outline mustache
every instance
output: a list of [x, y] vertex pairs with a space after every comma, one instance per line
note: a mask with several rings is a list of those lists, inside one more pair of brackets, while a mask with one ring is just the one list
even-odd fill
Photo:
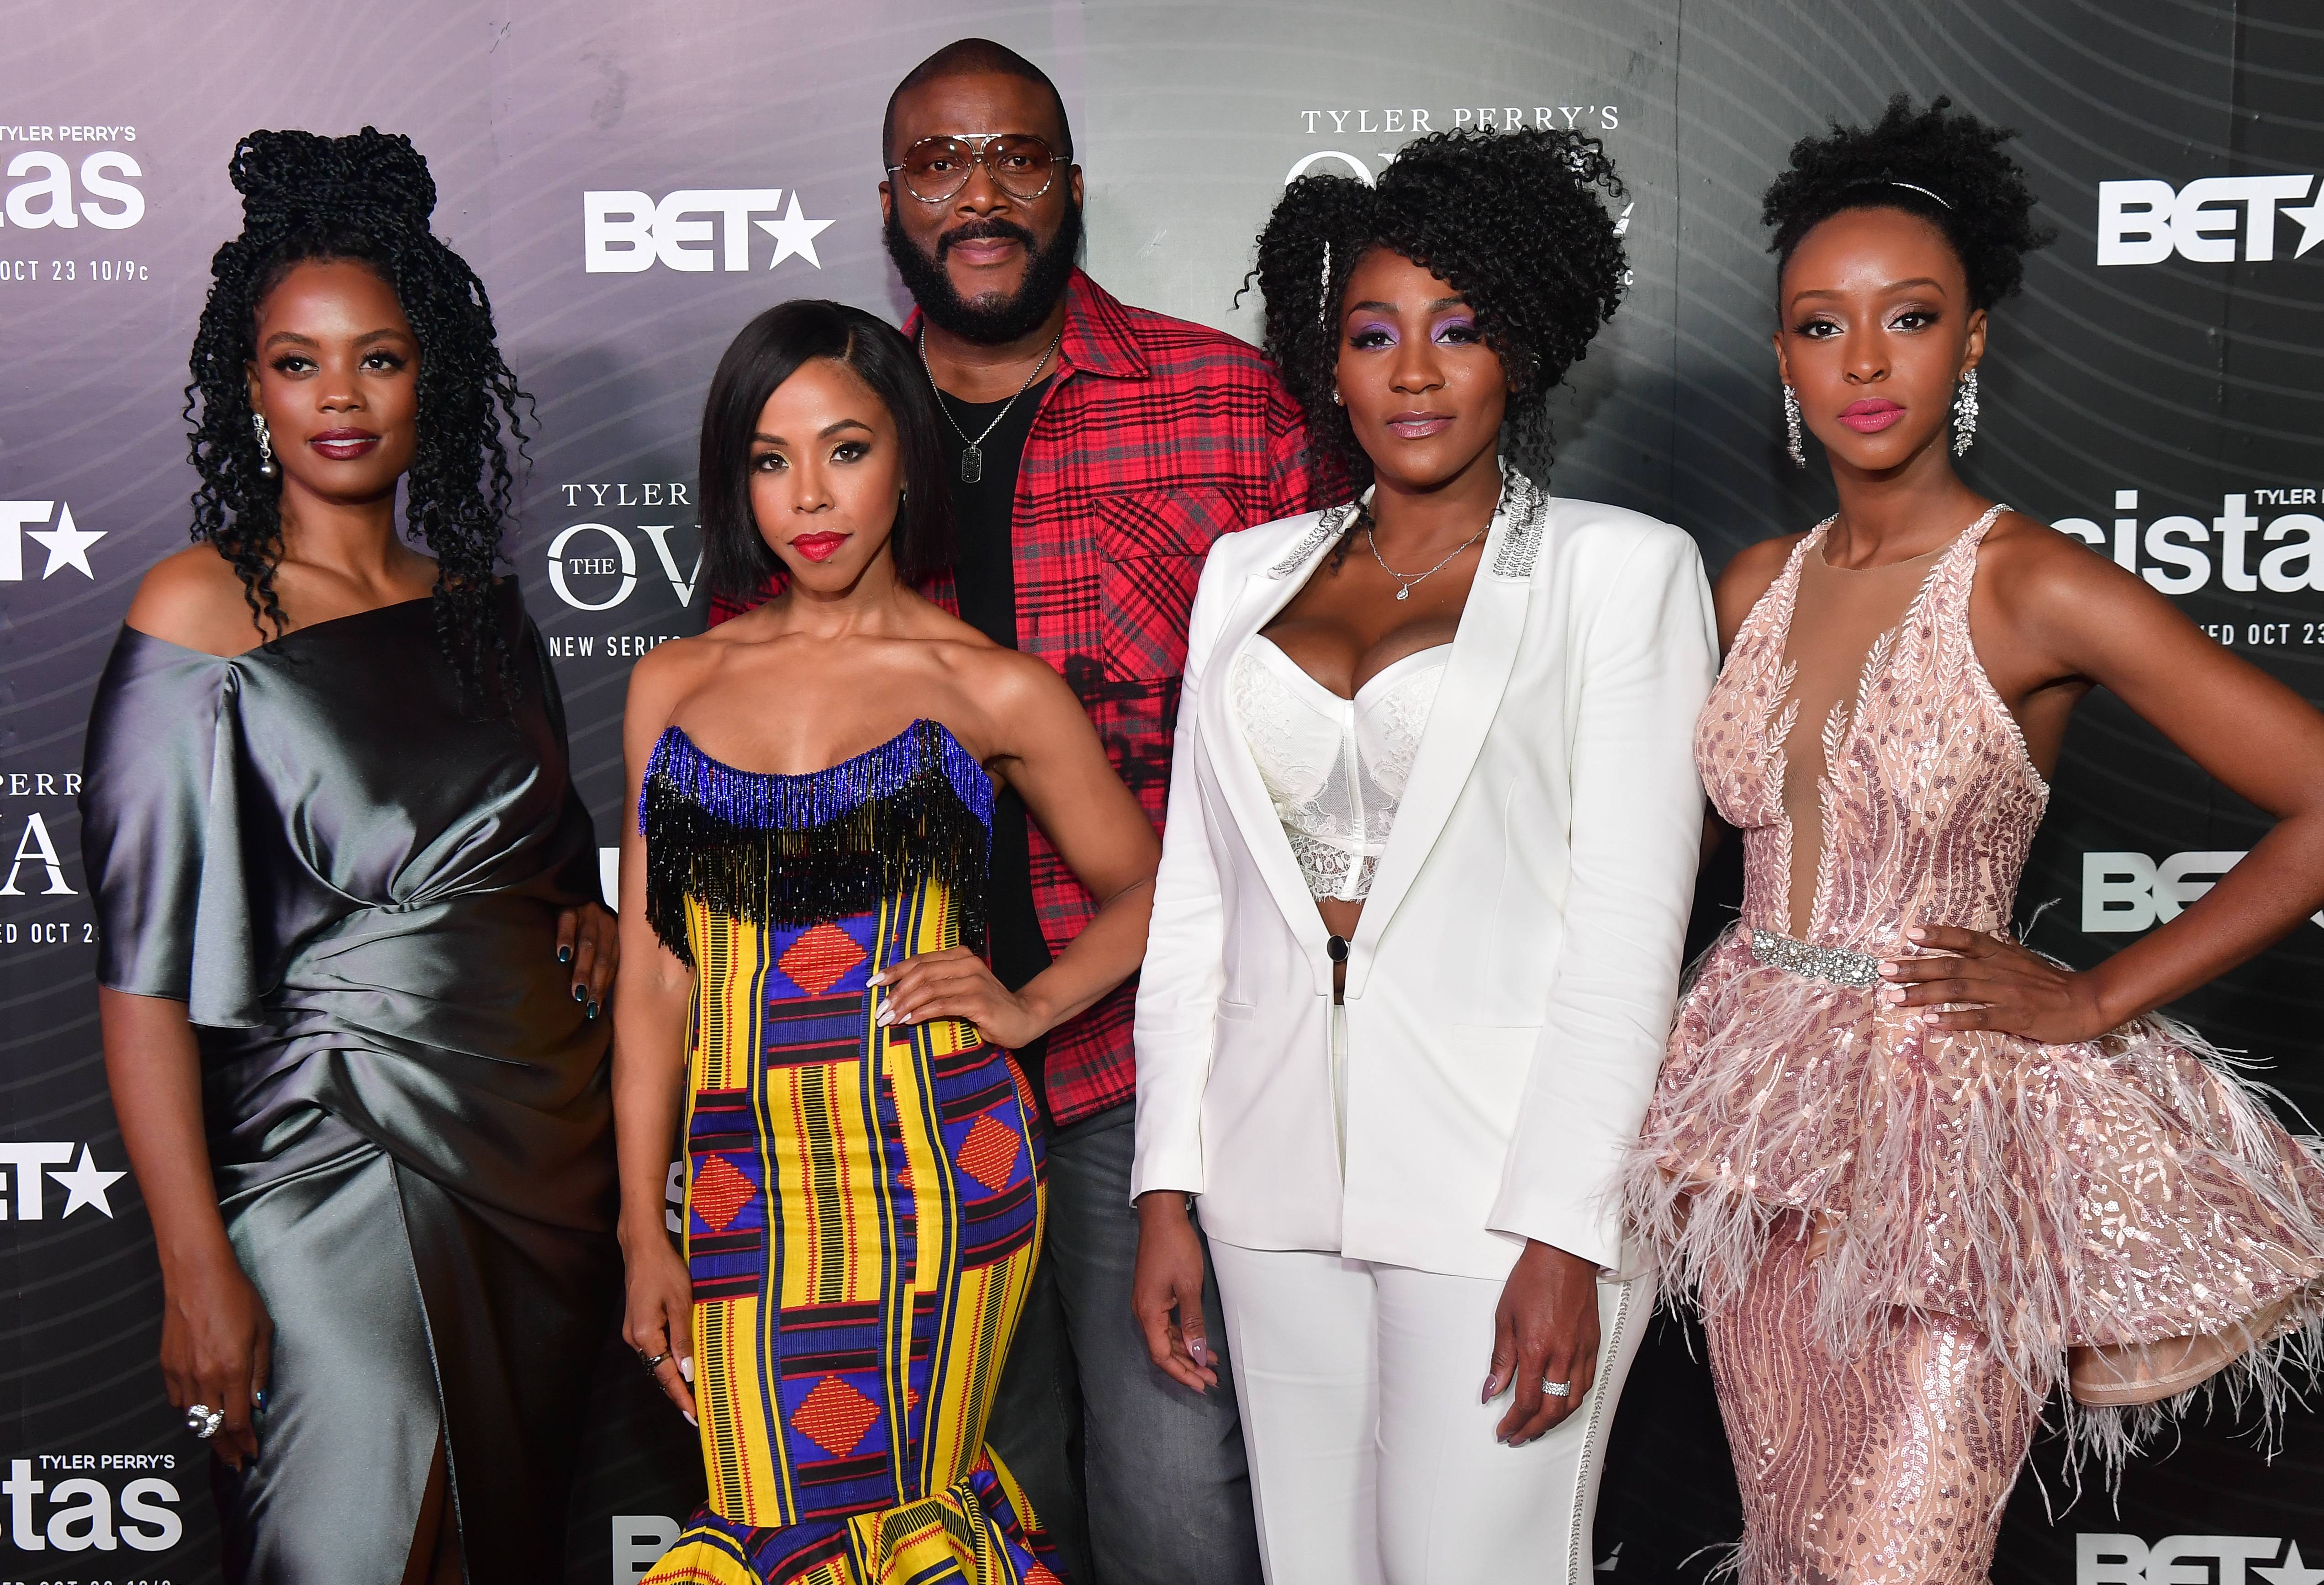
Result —
[[970, 221], [940, 234], [936, 240], [935, 257], [940, 264], [954, 245], [975, 240], [1003, 239], [1018, 241], [1030, 255], [1040, 252], [1038, 239], [1027, 227], [996, 218]]

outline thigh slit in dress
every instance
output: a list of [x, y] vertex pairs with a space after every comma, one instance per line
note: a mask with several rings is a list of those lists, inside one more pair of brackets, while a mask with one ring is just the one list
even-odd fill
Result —
[[254, 1461], [237, 1473], [213, 1466], [227, 1580], [307, 1585], [398, 1585], [440, 1439], [469, 1579], [561, 1581], [567, 1496], [594, 1363], [618, 1312], [607, 1021], [587, 1017], [554, 952], [559, 911], [599, 897], [595, 837], [570, 778], [564, 719], [549, 656], [510, 579], [499, 588], [508, 691], [495, 702], [466, 691], [441, 650], [427, 598], [305, 626], [241, 655], [220, 657], [123, 628], [100, 682], [88, 731], [83, 842], [103, 929], [98, 982], [115, 991], [184, 1001], [198, 1036], [209, 1154], [226, 1232], [274, 1322], [274, 1355]]

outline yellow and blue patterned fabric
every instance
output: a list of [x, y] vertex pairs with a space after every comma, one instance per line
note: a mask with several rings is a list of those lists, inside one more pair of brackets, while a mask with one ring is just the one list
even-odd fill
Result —
[[882, 1029], [870, 975], [910, 955], [978, 941], [993, 788], [984, 770], [939, 724], [923, 720], [871, 753], [808, 776], [744, 773], [705, 756], [676, 727], [664, 733], [650, 763], [638, 813], [648, 847], [648, 915], [663, 941], [696, 969], [690, 1033], [686, 1247], [693, 1286], [695, 1383], [708, 1500], [645, 1579], [652, 1585], [1056, 1585], [1056, 1559], [1019, 1486], [982, 1443], [983, 1429], [1038, 1255], [1043, 1210], [1041, 1136], [1027, 1085], [1009, 1056], [959, 1020]]

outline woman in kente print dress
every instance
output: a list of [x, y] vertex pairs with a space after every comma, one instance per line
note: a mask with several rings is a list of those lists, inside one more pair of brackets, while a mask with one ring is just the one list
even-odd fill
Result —
[[[1991, 128], [1898, 99], [1876, 126], [1803, 141], [1766, 200], [1781, 262], [1778, 354], [1789, 413], [1825, 447], [1840, 502], [1833, 519], [1738, 554], [1716, 590], [1726, 665], [1697, 727], [1697, 760], [1719, 814], [1743, 831], [1744, 916], [1705, 958], [1682, 1006], [1627, 1194], [1633, 1227], [1659, 1256], [1665, 1290], [1699, 1302], [1744, 1503], [1744, 1580], [1955, 1581], [1986, 1577], [2004, 1504], [2051, 1390], [2066, 1386], [2068, 1432], [2113, 1469], [2209, 1379], [2278, 1405], [2288, 1366], [2313, 1362], [2324, 1303], [2324, 1167], [2195, 1035], [2152, 1014], [2286, 934], [2324, 901], [2324, 721], [2291, 691], [2215, 645], [2158, 593], [2073, 541], [1974, 494], [1950, 466], [1975, 436], [1987, 308], [2019, 284], [2034, 199]], [[2281, 820], [2244, 861], [2176, 919], [2088, 972], [2074, 973], [2019, 946], [2010, 932], [2016, 887], [2072, 707], [2093, 685], [2110, 688], [2221, 783]]]
[[[924, 375], [899, 334], [859, 310], [798, 301], [762, 314], [728, 348], [707, 397], [700, 468], [707, 570], [719, 586], [747, 596], [779, 570], [785, 592], [708, 634], [659, 648], [634, 671], [623, 732], [636, 818], [622, 837], [625, 970], [618, 988], [615, 1099], [629, 1290], [625, 1338], [701, 1433], [708, 1501], [647, 1577], [650, 1585], [1038, 1584], [1056, 1580], [1055, 1559], [1020, 1488], [983, 1444], [984, 1426], [1040, 1244], [1043, 1144], [1031, 1092], [1009, 1053], [1126, 979], [1142, 954], [1158, 845], [1069, 689], [1047, 664], [1000, 647], [911, 591], [947, 554], [938, 421]], [[1012, 786], [1102, 908], [1049, 969], [1012, 994], [979, 955], [994, 777]], [[664, 1233], [664, 1182], [682, 1113], [687, 1184], [683, 1259]]]

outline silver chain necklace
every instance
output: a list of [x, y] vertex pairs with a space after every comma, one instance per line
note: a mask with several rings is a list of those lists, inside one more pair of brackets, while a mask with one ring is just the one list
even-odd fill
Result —
[[1441, 561], [1422, 573], [1409, 576], [1397, 572], [1388, 565], [1378, 551], [1372, 525], [1368, 514], [1365, 530], [1368, 547], [1375, 561], [1388, 575], [1397, 581], [1400, 587], [1396, 598], [1399, 601], [1406, 600], [1413, 587], [1431, 576], [1464, 552], [1489, 532], [1490, 521]]
[[924, 325], [915, 341], [939, 408], [966, 446], [961, 459], [961, 481], [969, 485], [981, 482], [982, 476], [982, 442], [994, 432], [1014, 405], [1050, 362], [1062, 342], [1063, 325], [1058, 334], [1017, 392], [1012, 395], [982, 432], [972, 439], [953, 416], [945, 403], [926, 351]]

